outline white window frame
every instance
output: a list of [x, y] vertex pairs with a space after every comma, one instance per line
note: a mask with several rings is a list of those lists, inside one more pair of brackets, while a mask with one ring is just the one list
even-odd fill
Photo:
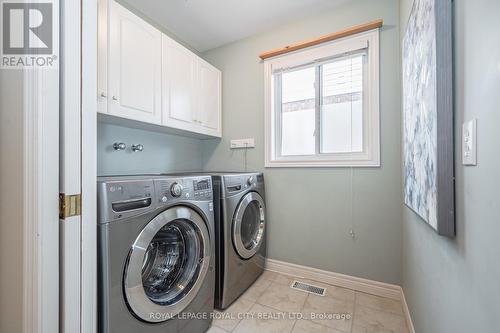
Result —
[[[265, 116], [265, 167], [380, 167], [380, 121], [379, 98], [379, 28], [370, 31], [358, 34], [283, 55], [264, 60]], [[275, 96], [274, 73], [280, 70], [284, 70], [318, 62], [324, 62], [324, 60], [359, 50], [367, 48], [367, 65], [365, 82], [370, 82], [364, 86], [363, 101], [363, 153], [344, 153], [289, 156], [281, 156], [277, 153], [279, 132], [277, 117], [277, 112], [275, 108]]]

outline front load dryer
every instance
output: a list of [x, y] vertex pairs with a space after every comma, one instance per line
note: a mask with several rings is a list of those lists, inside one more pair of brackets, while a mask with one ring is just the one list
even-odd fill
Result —
[[214, 194], [216, 226], [216, 273], [215, 308], [225, 309], [249, 288], [264, 271], [266, 254], [266, 215], [264, 177], [262, 173], [217, 173], [212, 175]]
[[211, 177], [207, 176], [190, 177], [184, 176], [123, 176], [117, 177], [103, 177], [98, 179], [98, 311], [99, 333], [179, 333], [203, 333], [210, 327], [214, 302], [214, 219]]

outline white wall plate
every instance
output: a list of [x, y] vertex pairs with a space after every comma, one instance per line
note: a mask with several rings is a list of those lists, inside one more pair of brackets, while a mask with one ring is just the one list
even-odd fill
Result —
[[473, 119], [463, 124], [462, 133], [462, 164], [465, 165], [473, 166], [477, 165], [477, 132], [476, 134], [477, 126], [477, 120]]
[[248, 138], [246, 139], [239, 139], [231, 140], [230, 143], [230, 148], [233, 149], [250, 148], [254, 148], [255, 146], [255, 139], [253, 138]]

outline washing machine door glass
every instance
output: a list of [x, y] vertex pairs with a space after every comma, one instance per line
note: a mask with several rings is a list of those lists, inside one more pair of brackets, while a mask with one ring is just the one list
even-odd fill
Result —
[[244, 196], [237, 208], [233, 222], [233, 243], [238, 254], [244, 259], [248, 259], [255, 255], [264, 241], [265, 217], [265, 204], [263, 199], [257, 192], [250, 192]]
[[191, 208], [179, 206], [168, 209], [151, 220], [141, 232], [132, 246], [126, 264], [124, 276], [124, 286], [125, 296], [129, 307], [135, 316], [147, 322], [159, 322], [168, 320], [185, 309], [195, 297], [205, 278], [210, 260], [210, 242], [208, 230], [205, 222], [201, 216]]

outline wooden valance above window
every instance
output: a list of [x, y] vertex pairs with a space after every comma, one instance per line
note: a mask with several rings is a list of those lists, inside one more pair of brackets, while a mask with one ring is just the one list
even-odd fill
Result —
[[259, 55], [262, 60], [287, 53], [295, 51], [320, 44], [363, 32], [379, 28], [383, 26], [383, 21], [384, 20], [380, 19], [375, 21], [354, 26], [337, 32], [322, 36], [318, 38], [310, 40], [303, 41], [298, 43], [289, 45], [282, 48], [277, 49], [265, 52]]

